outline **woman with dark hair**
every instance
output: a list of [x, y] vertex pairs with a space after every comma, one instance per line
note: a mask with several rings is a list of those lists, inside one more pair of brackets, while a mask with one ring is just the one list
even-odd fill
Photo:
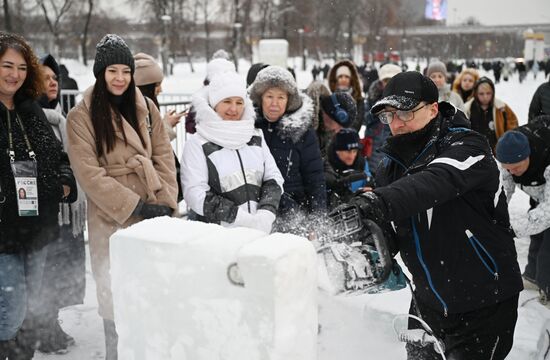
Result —
[[[88, 217], [89, 239], [92, 270], [96, 282], [100, 316], [104, 319], [106, 347], [106, 359], [116, 359], [118, 338], [114, 321], [110, 283], [109, 238], [115, 231], [145, 219], [161, 216], [170, 216], [176, 208], [177, 188], [173, 153], [158, 110], [151, 100], [147, 100], [136, 87], [132, 76], [135, 68], [134, 60], [126, 43], [117, 35], [108, 34], [97, 44], [94, 68], [95, 84], [84, 93], [83, 100], [68, 113], [67, 131], [69, 142], [69, 153], [77, 179], [86, 193], [88, 201]], [[148, 127], [148, 115], [151, 121]]]
[[330, 70], [328, 77], [329, 90], [334, 93], [337, 92], [344, 92], [349, 94], [354, 100], [356, 104], [357, 114], [352, 124], [349, 126], [359, 132], [360, 129], [363, 124], [365, 115], [365, 98], [363, 97], [361, 80], [356, 65], [350, 60], [345, 59], [336, 63]]
[[0, 359], [33, 359], [35, 347], [40, 341], [44, 308], [41, 290], [48, 244], [57, 239], [59, 232], [57, 217], [59, 202], [74, 202], [77, 194], [76, 186], [67, 156], [46, 120], [43, 111], [35, 100], [44, 92], [38, 60], [30, 47], [22, 37], [0, 31], [0, 148], [8, 151], [0, 151], [0, 336]]
[[465, 113], [468, 117], [471, 123], [471, 128], [487, 137], [494, 154], [497, 140], [507, 131], [518, 127], [518, 121], [516, 115], [508, 105], [501, 100], [495, 97], [495, 85], [488, 77], [481, 77], [476, 83], [474, 87], [474, 96], [465, 105]]

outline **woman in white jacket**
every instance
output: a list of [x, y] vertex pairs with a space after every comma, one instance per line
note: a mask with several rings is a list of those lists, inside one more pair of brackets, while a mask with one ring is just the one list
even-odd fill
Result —
[[225, 226], [242, 226], [261, 230], [270, 233], [282, 192], [283, 179], [266, 144], [261, 131], [254, 128], [255, 113], [251, 102], [247, 97], [244, 79], [234, 72], [224, 72], [213, 76], [209, 86], [202, 89], [193, 96], [193, 105], [196, 110], [197, 132], [188, 139], [183, 152], [181, 176], [185, 200], [190, 209], [190, 219], [221, 224]]

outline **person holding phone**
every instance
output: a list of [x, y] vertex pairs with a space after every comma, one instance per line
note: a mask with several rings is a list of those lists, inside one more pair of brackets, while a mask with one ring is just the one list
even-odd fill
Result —
[[[158, 109], [160, 109], [159, 103], [157, 97], [162, 91], [162, 86], [161, 86], [164, 76], [161, 68], [152, 56], [144, 53], [139, 53], [134, 56], [135, 66], [134, 81], [144, 96], [152, 100]], [[170, 141], [174, 140], [176, 138], [177, 134], [174, 128], [180, 122], [181, 118], [187, 114], [187, 109], [177, 113], [176, 109], [169, 109], [163, 116], [163, 122]]]

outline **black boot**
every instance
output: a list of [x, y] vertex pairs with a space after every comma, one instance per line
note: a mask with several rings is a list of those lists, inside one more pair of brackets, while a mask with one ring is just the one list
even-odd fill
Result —
[[7, 358], [8, 354], [9, 341], [0, 341], [0, 360], [4, 360]]
[[28, 341], [31, 340], [23, 335], [23, 337], [20, 332], [16, 339], [8, 341], [7, 352], [7, 356], [8, 360], [32, 360], [35, 351], [34, 346], [34, 342]]
[[118, 336], [115, 325], [114, 321], [105, 319], [103, 319], [104, 325], [105, 338], [106, 352], [105, 360], [117, 360], [118, 356], [118, 349], [117, 351], [118, 343]]
[[63, 339], [65, 343], [69, 346], [72, 346], [76, 344], [75, 339], [64, 331], [60, 324], [61, 324], [61, 320], [57, 320], [55, 324], [55, 331], [61, 339]]
[[[50, 321], [49, 319], [39, 331], [39, 336], [40, 344], [38, 350], [46, 354], [66, 354], [68, 351], [69, 343], [64, 335], [68, 335], [64, 333], [60, 326], [58, 322], [57, 317], [52, 317]], [[71, 338], [73, 343], [74, 345], [74, 339]]]

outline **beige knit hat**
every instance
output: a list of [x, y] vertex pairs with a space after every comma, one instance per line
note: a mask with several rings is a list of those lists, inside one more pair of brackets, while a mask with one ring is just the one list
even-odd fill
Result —
[[143, 53], [134, 54], [135, 66], [134, 79], [136, 86], [139, 86], [151, 84], [161, 83], [163, 79], [163, 74], [162, 70], [153, 57], [147, 54]]

